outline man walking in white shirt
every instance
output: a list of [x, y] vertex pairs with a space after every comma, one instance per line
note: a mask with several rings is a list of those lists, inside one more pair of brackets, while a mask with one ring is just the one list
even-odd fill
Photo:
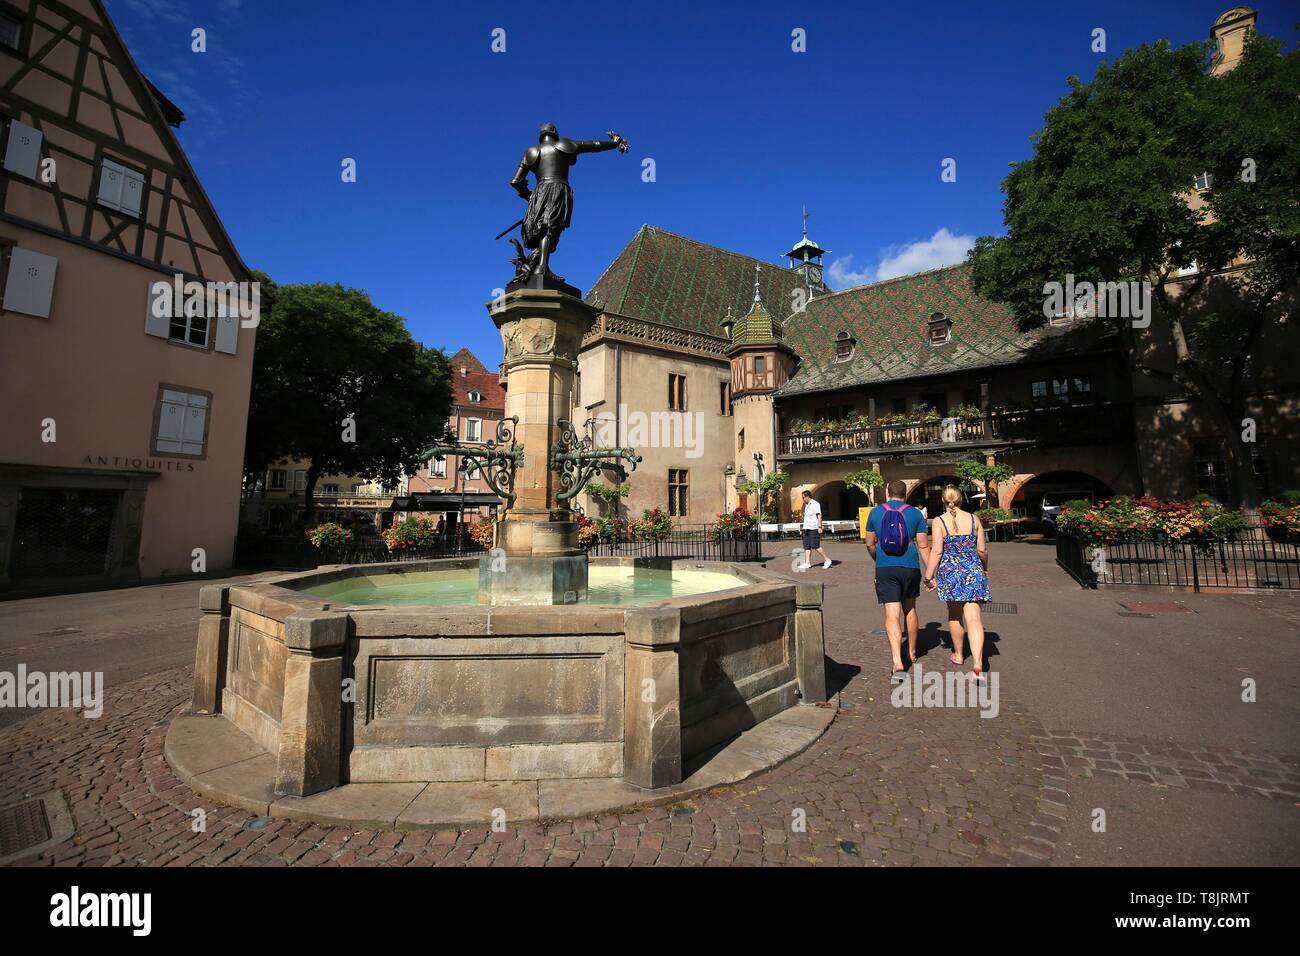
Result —
[[811, 566], [813, 550], [819, 553], [823, 559], [822, 568], [831, 568], [832, 561], [820, 545], [820, 538], [822, 527], [822, 512], [819, 503], [813, 499], [810, 491], [804, 490], [802, 494], [803, 507], [802, 528], [803, 547], [805, 552], [805, 561], [801, 571], [805, 571]]

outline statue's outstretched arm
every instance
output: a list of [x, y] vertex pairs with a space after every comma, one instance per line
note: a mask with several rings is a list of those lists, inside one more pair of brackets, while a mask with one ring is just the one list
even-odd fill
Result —
[[609, 140], [577, 141], [575, 145], [579, 153], [592, 152], [601, 152], [616, 148], [625, 154], [630, 146], [622, 136], [613, 131], [608, 131]]

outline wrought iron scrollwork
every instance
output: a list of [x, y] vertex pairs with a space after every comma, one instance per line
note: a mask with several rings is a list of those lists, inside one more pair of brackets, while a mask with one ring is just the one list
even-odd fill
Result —
[[591, 437], [579, 438], [572, 422], [567, 419], [556, 419], [561, 434], [550, 451], [548, 465], [560, 477], [560, 490], [556, 493], [557, 502], [567, 502], [580, 493], [597, 471], [606, 468], [613, 468], [620, 476], [620, 482], [626, 478], [627, 472], [618, 462], [627, 461], [633, 471], [642, 459], [632, 448], [596, 448]]
[[518, 423], [518, 415], [501, 419], [497, 424], [495, 440], [488, 440], [482, 446], [434, 445], [424, 450], [422, 457], [427, 458], [453, 455], [476, 462], [486, 483], [503, 501], [508, 509], [512, 506], [517, 496], [514, 489], [516, 472], [524, 462], [524, 448], [515, 439], [514, 431]]

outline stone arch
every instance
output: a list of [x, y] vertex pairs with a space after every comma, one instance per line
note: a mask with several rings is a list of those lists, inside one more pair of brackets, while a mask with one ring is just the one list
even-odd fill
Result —
[[1008, 487], [1000, 493], [1005, 508], [1023, 508], [1026, 519], [1035, 520], [1040, 519], [1042, 498], [1045, 493], [1058, 497], [1064, 494], [1073, 494], [1078, 497], [1103, 500], [1114, 495], [1114, 485], [1099, 475], [1080, 469], [1065, 468], [1044, 470], [1035, 474], [1017, 475], [1013, 481], [1005, 483]]
[[813, 498], [821, 504], [823, 520], [857, 520], [859, 507], [866, 507], [869, 503], [867, 495], [858, 489], [847, 486], [843, 480], [837, 479], [823, 483], [813, 490]]

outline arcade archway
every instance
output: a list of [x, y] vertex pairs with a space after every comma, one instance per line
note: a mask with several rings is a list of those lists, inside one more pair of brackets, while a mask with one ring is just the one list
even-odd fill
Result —
[[1068, 500], [1081, 499], [1097, 502], [1109, 499], [1114, 493], [1111, 486], [1087, 473], [1068, 470], [1041, 473], [1023, 482], [1016, 490], [1011, 503], [1013, 513], [1035, 522], [1041, 521], [1043, 503], [1058, 505]]
[[859, 489], [847, 486], [841, 479], [821, 485], [814, 490], [813, 496], [820, 504], [822, 508], [823, 520], [858, 520], [858, 509], [870, 505], [867, 496]]

